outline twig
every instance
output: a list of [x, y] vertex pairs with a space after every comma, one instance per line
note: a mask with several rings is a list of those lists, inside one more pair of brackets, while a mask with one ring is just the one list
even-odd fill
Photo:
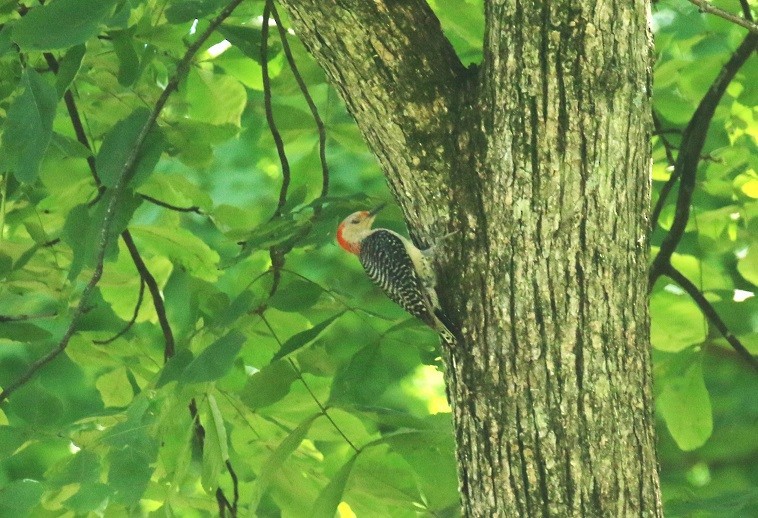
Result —
[[[320, 409], [321, 414], [327, 418], [334, 428], [342, 437], [346, 442], [356, 453], [360, 451], [340, 428], [328, 413], [326, 408], [319, 400], [305, 380], [302, 373], [293, 360], [288, 357], [287, 359], [289, 362], [297, 377], [309, 393], [311, 397]], [[281, 348], [283, 344], [266, 317], [262, 312], [260, 315], [262, 320], [269, 330], [272, 336]]]
[[230, 461], [227, 458], [226, 462], [226, 466], [232, 480], [233, 486], [233, 500], [231, 508], [232, 516], [236, 516], [238, 507], [239, 493], [239, 483], [237, 475]]
[[123, 166], [105, 210], [98, 242], [94, 272], [82, 292], [79, 303], [74, 311], [69, 325], [60, 341], [50, 352], [33, 362], [24, 374], [4, 388], [0, 395], [0, 404], [14, 392], [28, 381], [43, 367], [64, 351], [73, 335], [80, 320], [86, 309], [91, 295], [102, 276], [105, 255], [118, 204], [137, 162], [142, 146], [157, 120], [169, 97], [178, 87], [180, 81], [187, 73], [195, 55], [218, 26], [229, 16], [243, 0], [232, 0], [210, 23], [207, 28], [187, 50], [177, 66], [176, 71], [156, 102], [145, 124], [135, 140], [132, 151]]
[[268, 69], [268, 39], [270, 14], [272, 6], [272, 0], [266, 0], [263, 13], [261, 36], [261, 59], [262, 79], [264, 94], [264, 105], [267, 122], [277, 150], [282, 169], [282, 185], [280, 190], [278, 203], [272, 219], [280, 216], [286, 200], [291, 177], [289, 162], [286, 155], [283, 141], [280, 133], [277, 127], [273, 114], [271, 91], [270, 77]]
[[652, 118], [655, 131], [654, 131], [653, 135], [657, 136], [661, 142], [668, 162], [670, 166], [675, 166], [675, 159], [673, 155], [673, 146], [665, 136], [668, 133], [677, 133], [681, 134], [681, 131], [677, 129], [663, 129], [662, 124], [657, 114], [653, 110], [652, 114]]
[[[661, 189], [658, 199], [651, 215], [651, 229], [655, 230], [657, 226], [661, 211], [664, 206], [670, 192], [679, 178], [679, 173], [675, 167], [669, 178]], [[653, 110], [652, 117], [655, 133], [660, 140], [665, 152], [667, 160], [670, 166], [675, 166], [675, 160], [673, 154], [671, 144], [663, 134], [665, 130], [662, 129], [661, 123], [656, 113]]]
[[[90, 152], [86, 159], [98, 190], [105, 189], [96, 173], [95, 158], [87, 137], [71, 90], [67, 89], [64, 94], [63, 98], [76, 136], [78, 141], [87, 148]], [[59, 64], [53, 54], [47, 52], [42, 54], [53, 73], [57, 74], [59, 69]]]
[[204, 214], [201, 209], [197, 206], [185, 207], [179, 207], [157, 199], [150, 196], [144, 194], [140, 194], [140, 197], [149, 202], [176, 212], [193, 212], [200, 215]]
[[690, 205], [695, 188], [698, 164], [709, 126], [716, 108], [728, 85], [741, 67], [753, 53], [758, 45], [758, 34], [748, 34], [723, 67], [707, 92], [702, 99], [684, 131], [682, 141], [675, 165], [675, 174], [679, 174], [679, 193], [676, 205], [674, 221], [663, 241], [659, 252], [652, 264], [649, 276], [649, 290], [653, 286], [656, 280], [663, 272], [684, 233], [690, 214]]
[[215, 494], [218, 507], [219, 513], [220, 518], [226, 518], [226, 510], [227, 508], [231, 510], [231, 505], [220, 487], [218, 487]]
[[[704, 0], [687, 0], [691, 3], [697, 6], [701, 12], [713, 14], [747, 29], [754, 34], [758, 34], [758, 25], [757, 25], [749, 20], [730, 13], [712, 5], [711, 3]], [[748, 12], [750, 10], [745, 11], [745, 8], [743, 4], [743, 12]]]
[[204, 444], [205, 432], [204, 428], [200, 422], [196, 399], [192, 398], [188, 406], [191, 417], [195, 427], [195, 435], [199, 446], [202, 451], [202, 449]]
[[748, 0], [740, 0], [740, 2], [743, 13], [744, 18], [752, 22], [753, 20], [751, 9], [749, 5]]
[[110, 338], [105, 340], [93, 340], [93, 343], [100, 345], [106, 345], [114, 341], [125, 334], [132, 326], [136, 321], [143, 301], [145, 284], [145, 279], [141, 277], [138, 298], [131, 318], [123, 329]]
[[57, 316], [57, 312], [49, 312], [51, 313], [32, 314], [10, 315], [0, 315], [0, 323], [13, 322], [25, 321], [37, 319], [47, 318], [51, 318]]
[[[287, 33], [281, 22], [280, 18], [273, 2], [270, 3], [271, 15], [272, 15], [278, 30], [283, 50], [293, 75], [308, 105], [317, 128], [319, 139], [319, 154], [322, 170], [322, 187], [320, 197], [327, 196], [329, 188], [329, 171], [326, 156], [326, 130], [317, 108], [300, 73], [293, 56], [288, 42]], [[316, 209], [320, 211], [320, 206]]]
[[164, 338], [164, 361], [174, 356], [175, 352], [175, 343], [173, 333], [167, 318], [165, 307], [161, 293], [156, 281], [145, 264], [137, 248], [129, 231], [125, 229], [121, 236], [139, 273], [142, 280], [146, 284], [151, 295], [159, 322]]
[[699, 307], [706, 317], [722, 335], [738, 354], [742, 358], [758, 372], [758, 359], [752, 355], [735, 335], [731, 333], [712, 305], [692, 282], [669, 263], [663, 273], [674, 281], [685, 290]]

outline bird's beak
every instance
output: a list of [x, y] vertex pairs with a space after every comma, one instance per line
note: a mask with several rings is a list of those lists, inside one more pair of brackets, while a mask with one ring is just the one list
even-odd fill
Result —
[[386, 203], [382, 203], [370, 211], [369, 212], [369, 216], [373, 218], [374, 217], [386, 206]]

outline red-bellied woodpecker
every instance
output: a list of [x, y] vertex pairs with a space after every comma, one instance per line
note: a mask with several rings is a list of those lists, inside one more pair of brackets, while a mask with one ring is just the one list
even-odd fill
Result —
[[436, 287], [436, 277], [431, 260], [433, 249], [420, 250], [408, 239], [390, 230], [381, 228], [371, 229], [376, 214], [385, 206], [382, 205], [371, 211], [359, 211], [352, 214], [341, 222], [337, 230], [337, 241], [342, 248], [358, 257], [367, 274], [387, 295], [391, 299], [439, 333], [443, 340], [450, 345], [455, 345], [457, 334], [440, 308]]

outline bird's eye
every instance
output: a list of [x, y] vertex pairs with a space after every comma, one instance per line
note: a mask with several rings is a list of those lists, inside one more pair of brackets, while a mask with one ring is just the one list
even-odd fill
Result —
[[358, 218], [353, 218], [351, 221], [352, 224], [358, 224], [360, 221], [360, 219]]

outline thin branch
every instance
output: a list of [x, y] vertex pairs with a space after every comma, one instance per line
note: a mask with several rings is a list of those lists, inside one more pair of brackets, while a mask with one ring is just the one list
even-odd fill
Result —
[[205, 215], [202, 211], [199, 206], [183, 207], [179, 207], [157, 199], [150, 196], [143, 194], [138, 195], [145, 200], [161, 207], [166, 208], [173, 211], [180, 212], [193, 212], [200, 215]]
[[758, 359], [752, 355], [735, 335], [731, 333], [712, 305], [695, 285], [672, 265], [668, 264], [663, 273], [677, 283], [681, 288], [685, 290], [699, 307], [706, 317], [722, 335], [742, 359], [743, 359], [758, 372]]
[[[656, 230], [660, 214], [667, 200], [668, 196], [679, 178], [678, 170], [674, 167], [673, 171], [669, 178], [661, 189], [658, 199], [651, 215], [651, 229]], [[656, 113], [653, 110], [652, 117], [655, 133], [660, 140], [665, 152], [667, 160], [670, 166], [675, 166], [675, 161], [672, 149], [672, 145], [664, 135], [665, 130], [662, 129], [662, 125]]]
[[673, 153], [674, 146], [670, 142], [664, 135], [668, 133], [677, 133], [681, 134], [681, 131], [677, 129], [663, 129], [661, 121], [655, 111], [652, 111], [652, 118], [655, 131], [654, 131], [653, 135], [657, 136], [661, 142], [669, 165], [674, 166], [675, 164], [675, 160]]
[[120, 199], [133, 172], [143, 145], [173, 91], [177, 90], [179, 83], [186, 74], [195, 55], [218, 26], [229, 16], [243, 0], [232, 0], [210, 23], [207, 28], [187, 50], [177, 66], [176, 71], [155, 104], [145, 124], [135, 140], [132, 151], [123, 166], [105, 210], [98, 242], [94, 272], [82, 292], [79, 303], [74, 311], [69, 325], [60, 341], [50, 352], [33, 362], [24, 374], [4, 388], [0, 395], [0, 404], [28, 381], [42, 368], [64, 351], [67, 346], [88, 306], [89, 300], [103, 273], [103, 264], [115, 215]]
[[0, 323], [25, 321], [39, 319], [47, 318], [51, 318], [57, 316], [57, 312], [48, 312], [50, 313], [32, 314], [10, 315], [0, 315]]
[[649, 277], [650, 290], [670, 260], [684, 233], [690, 214], [690, 206], [696, 183], [697, 169], [709, 126], [716, 109], [727, 87], [742, 66], [758, 47], [758, 34], [750, 33], [742, 42], [724, 66], [702, 99], [684, 131], [682, 141], [675, 165], [675, 174], [679, 175], [680, 181], [674, 221], [668, 233], [662, 242], [660, 250], [651, 267]]
[[264, 94], [264, 104], [266, 117], [270, 132], [274, 140], [282, 169], [282, 185], [280, 190], [278, 203], [272, 219], [280, 216], [286, 201], [291, 175], [289, 163], [286, 155], [283, 141], [274, 118], [272, 104], [270, 77], [268, 69], [268, 40], [270, 13], [273, 5], [271, 0], [266, 0], [263, 13], [261, 36], [261, 59], [262, 79]]
[[237, 514], [239, 495], [239, 484], [238, 477], [229, 459], [227, 459], [225, 464], [232, 480], [233, 486], [233, 501], [230, 509], [232, 513], [232, 516], [236, 516]]
[[[712, 14], [745, 28], [754, 34], [758, 34], [758, 25], [757, 25], [749, 20], [730, 13], [712, 5], [711, 3], [705, 0], [687, 0], [692, 4], [697, 6], [701, 12]], [[743, 7], [743, 11], [745, 11], [744, 6]]]
[[131, 318], [123, 329], [110, 338], [105, 340], [93, 340], [93, 343], [100, 345], [106, 345], [114, 341], [125, 334], [132, 326], [136, 321], [143, 301], [145, 284], [145, 279], [141, 277], [138, 298]]
[[139, 273], [142, 280], [147, 286], [153, 300], [153, 304], [155, 309], [164, 338], [164, 361], [174, 356], [175, 352], [175, 343], [174, 336], [167, 318], [164, 302], [156, 281], [148, 269], [141, 256], [137, 248], [129, 231], [125, 229], [121, 236]]
[[[329, 171], [326, 156], [326, 133], [325, 126], [320, 116], [317, 108], [300, 73], [293, 56], [288, 41], [286, 29], [282, 25], [281, 20], [274, 4], [270, 3], [271, 14], [276, 24], [285, 56], [288, 62], [293, 75], [308, 105], [317, 128], [319, 137], [319, 154], [322, 171], [322, 187], [320, 197], [327, 196], [329, 188]], [[316, 210], [321, 210], [319, 206]]]
[[748, 0], [740, 0], [740, 2], [743, 13], [744, 18], [752, 22], [753, 18], [750, 6], [748, 2]]
[[[63, 98], [78, 142], [85, 146], [90, 152], [86, 159], [96, 185], [99, 191], [103, 191], [105, 189], [96, 171], [95, 158], [84, 128], [71, 90], [67, 89], [64, 94]], [[59, 64], [55, 57], [50, 53], [46, 51], [43, 55], [53, 73], [57, 74], [59, 69]]]
[[[321, 403], [304, 378], [302, 373], [293, 360], [288, 357], [287, 359], [289, 362], [297, 377], [309, 393], [311, 397], [320, 409], [321, 414], [327, 418], [334, 428], [342, 437], [346, 442], [356, 453], [360, 451], [340, 428], [328, 413], [326, 407]], [[262, 320], [269, 330], [272, 336], [281, 348], [283, 344], [266, 317], [262, 312], [260, 315]]]
[[203, 448], [205, 435], [205, 431], [200, 421], [199, 416], [196, 399], [192, 398], [188, 406], [191, 417], [194, 424], [195, 430], [195, 435], [199, 446], [202, 451]]
[[278, 289], [281, 279], [281, 271], [285, 264], [285, 252], [277, 247], [273, 247], [269, 250], [269, 254], [272, 265], [271, 270], [273, 278], [272, 285], [269, 293], [269, 297], [272, 297]]
[[231, 506], [228, 500], [219, 486], [215, 494], [218, 507], [219, 513], [220, 518], [226, 518], [226, 510], [227, 508], [231, 510]]

